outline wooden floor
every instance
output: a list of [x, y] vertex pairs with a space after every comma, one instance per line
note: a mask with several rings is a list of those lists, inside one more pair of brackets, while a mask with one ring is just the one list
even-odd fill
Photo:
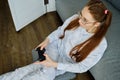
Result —
[[[33, 22], [28, 25], [24, 28], [18, 32], [15, 31], [14, 23], [13, 22], [10, 11], [7, 1], [8, 0], [0, 0], [0, 74], [7, 73], [5, 72], [11, 71], [19, 67], [24, 66], [31, 63], [32, 61], [32, 59], [31, 50], [37, 46], [38, 44], [44, 40], [46, 36], [54, 30], [60, 25], [62, 25], [62, 22], [59, 17], [57, 13], [58, 12], [51, 12], [44, 15], [39, 18]], [[88, 73], [78, 74], [77, 77], [73, 80], [93, 80], [93, 78]]]
[[4, 1], [4, 4], [3, 1], [4, 0], [1, 0], [0, 3], [0, 74], [13, 70], [18, 67], [26, 65], [31, 63], [32, 61], [32, 59], [31, 50], [37, 46], [40, 42], [44, 40], [46, 36], [54, 30], [60, 25], [62, 24], [61, 20], [60, 19], [56, 12], [54, 12], [48, 13], [44, 15], [28, 25], [24, 28], [18, 32], [15, 31], [14, 23], [13, 22], [10, 12], [7, 2]]

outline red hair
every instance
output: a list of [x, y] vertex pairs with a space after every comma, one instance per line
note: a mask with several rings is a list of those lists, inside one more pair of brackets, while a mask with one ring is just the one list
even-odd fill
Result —
[[[87, 3], [86, 7], [87, 5], [88, 9], [92, 15], [95, 20], [99, 22], [101, 22], [100, 28], [96, 31], [94, 35], [87, 40], [82, 43], [77, 45], [74, 47], [73, 48], [70, 52], [71, 59], [72, 58], [74, 58], [76, 62], [80, 62], [86, 58], [90, 53], [90, 52], [96, 48], [99, 44], [105, 35], [109, 27], [111, 22], [112, 14], [109, 10], [107, 13], [108, 14], [105, 14], [105, 10], [107, 10], [107, 9], [104, 4], [100, 1], [95, 0], [91, 0]], [[63, 39], [65, 35], [65, 31], [68, 30], [79, 27], [79, 21], [78, 23], [79, 18], [76, 19], [69, 23], [69, 24], [64, 30], [64, 34], [59, 38], [62, 39]], [[76, 51], [76, 53], [73, 52]]]

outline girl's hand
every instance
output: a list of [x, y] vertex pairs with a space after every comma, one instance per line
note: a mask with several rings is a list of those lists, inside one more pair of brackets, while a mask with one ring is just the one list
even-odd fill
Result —
[[41, 47], [40, 50], [41, 50], [47, 46], [49, 42], [49, 39], [47, 37], [43, 42], [39, 44], [36, 48]]
[[57, 64], [58, 66], [57, 62], [54, 61], [46, 54], [43, 55], [46, 57], [46, 60], [40, 62], [40, 61], [35, 62], [34, 64], [39, 64], [43, 65], [47, 67], [52, 67], [57, 68]]

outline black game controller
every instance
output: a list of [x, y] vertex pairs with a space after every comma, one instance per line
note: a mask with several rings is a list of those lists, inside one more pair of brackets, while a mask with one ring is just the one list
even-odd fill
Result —
[[38, 60], [41, 61], [45, 60], [45, 56], [43, 55], [46, 50], [44, 47], [43, 50], [42, 49], [41, 51], [39, 46], [36, 50], [37, 51], [39, 56]]

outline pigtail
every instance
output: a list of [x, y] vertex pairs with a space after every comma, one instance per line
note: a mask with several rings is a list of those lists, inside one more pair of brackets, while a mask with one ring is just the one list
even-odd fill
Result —
[[90, 8], [88, 8], [90, 12], [96, 20], [96, 21], [101, 22], [100, 28], [96, 31], [96, 33], [87, 40], [84, 42], [75, 46], [70, 52], [70, 55], [73, 60], [77, 62], [81, 62], [82, 61], [89, 55], [91, 51], [95, 49], [99, 44], [105, 35], [110, 25], [112, 16], [112, 13], [108, 10], [107, 9], [103, 3], [101, 2], [97, 2], [94, 0], [92, 0], [86, 5]]

